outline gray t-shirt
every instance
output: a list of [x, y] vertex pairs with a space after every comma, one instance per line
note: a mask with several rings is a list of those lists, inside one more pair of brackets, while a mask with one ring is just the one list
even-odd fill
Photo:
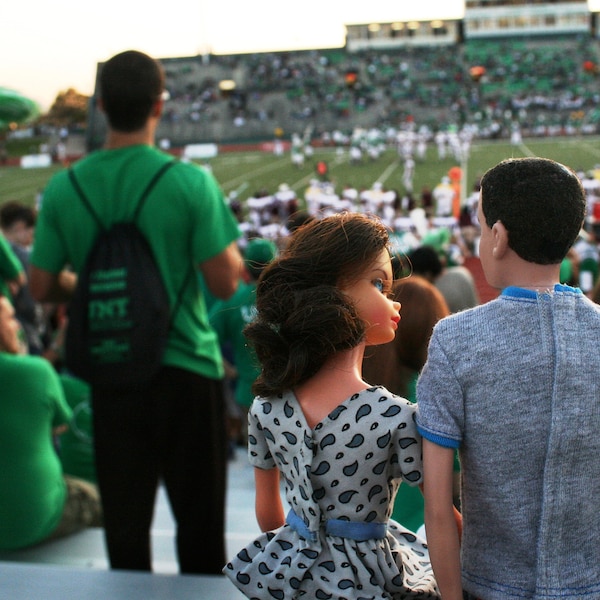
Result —
[[429, 354], [417, 387], [418, 429], [424, 438], [445, 447], [460, 448], [463, 516], [462, 560], [463, 587], [474, 595], [490, 600], [600, 597], [600, 509], [600, 434], [600, 308], [575, 289], [558, 285], [551, 293], [538, 294], [519, 288], [507, 288], [497, 300], [447, 318], [437, 323], [430, 343]]

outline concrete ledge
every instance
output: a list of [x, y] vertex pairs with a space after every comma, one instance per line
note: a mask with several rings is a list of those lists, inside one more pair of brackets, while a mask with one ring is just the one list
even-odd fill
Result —
[[0, 562], [1, 597], [13, 600], [31, 600], [37, 598], [48, 600], [64, 600], [70, 598], [84, 598], [88, 600], [163, 600], [169, 598], [180, 600], [236, 600], [245, 598], [225, 576], [162, 575], [134, 572], [68, 568], [64, 566]]
[[104, 542], [104, 531], [100, 528], [89, 528], [63, 538], [43, 543], [20, 550], [0, 551], [0, 561], [28, 563], [49, 564], [87, 568], [108, 569], [108, 563], [105, 555]]
[[[46, 542], [30, 547], [18, 550], [6, 551], [0, 551], [0, 561], [43, 564], [50, 564], [81, 568], [108, 569], [108, 562], [104, 542], [104, 531], [100, 528], [89, 528], [63, 538]], [[178, 574], [178, 566], [174, 551], [174, 532], [170, 530], [162, 530], [152, 529], [151, 534], [153, 572], [163, 574]]]
[[[104, 532], [102, 528], [89, 528], [63, 538], [20, 550], [0, 551], [0, 600], [20, 600], [88, 598], [116, 599], [125, 598], [133, 600], [147, 597], [151, 599], [159, 596], [139, 594], [112, 595], [112, 589], [120, 592], [125, 584], [120, 582], [123, 572], [109, 571], [104, 542]], [[254, 516], [254, 477], [252, 469], [247, 461], [245, 449], [237, 448], [237, 457], [228, 464], [228, 478], [226, 539], [227, 547], [226, 559], [230, 558], [255, 538], [260, 532]], [[180, 576], [175, 553], [175, 527], [164, 488], [160, 486], [158, 491], [153, 522], [151, 530], [153, 572], [155, 577], [173, 577], [177, 580], [186, 579], [193, 576]], [[197, 600], [235, 600], [245, 597], [224, 577], [204, 577], [193, 585], [195, 595], [181, 595], [178, 588], [176, 593], [163, 592], [161, 599], [175, 598], [182, 600], [193, 597]], [[100, 590], [107, 586], [108, 591], [88, 594], [87, 587], [80, 593], [64, 594], [72, 588], [64, 588], [71, 576], [81, 583], [77, 586], [87, 585], [89, 580], [96, 582]], [[31, 572], [32, 585], [44, 585], [46, 574], [54, 592], [43, 593], [27, 592]], [[184, 591], [187, 584], [168, 582], [170, 586], [180, 585]], [[55, 572], [52, 567], [60, 567]]]

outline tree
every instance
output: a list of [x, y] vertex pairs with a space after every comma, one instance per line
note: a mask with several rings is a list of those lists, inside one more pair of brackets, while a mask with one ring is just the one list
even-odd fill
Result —
[[42, 117], [39, 122], [57, 126], [85, 126], [87, 121], [89, 97], [76, 91], [75, 89], [71, 88], [59, 93], [47, 114]]

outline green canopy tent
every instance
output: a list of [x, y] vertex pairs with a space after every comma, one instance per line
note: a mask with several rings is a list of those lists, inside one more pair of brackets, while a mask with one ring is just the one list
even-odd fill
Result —
[[40, 110], [36, 102], [24, 96], [17, 91], [2, 87], [0, 87], [0, 130], [6, 129], [13, 123], [24, 123], [38, 116], [40, 112]]

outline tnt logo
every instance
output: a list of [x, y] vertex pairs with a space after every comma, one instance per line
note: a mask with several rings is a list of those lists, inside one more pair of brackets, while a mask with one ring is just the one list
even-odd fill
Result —
[[89, 302], [89, 319], [92, 321], [97, 320], [102, 321], [106, 320], [123, 319], [128, 316], [128, 310], [129, 298], [125, 297], [121, 298], [118, 298], [106, 300], [94, 300]]

